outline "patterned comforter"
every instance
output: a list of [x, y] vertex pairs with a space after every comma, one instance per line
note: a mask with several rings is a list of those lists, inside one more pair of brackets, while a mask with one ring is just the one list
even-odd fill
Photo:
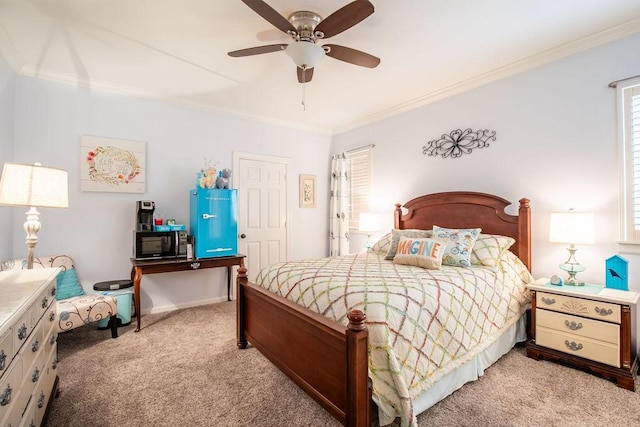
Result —
[[416, 417], [413, 411], [412, 400], [441, 378], [471, 359], [497, 340], [500, 334], [519, 319], [529, 304], [529, 295], [525, 287], [532, 277], [522, 262], [507, 250], [496, 268], [475, 266], [471, 268], [447, 267], [437, 270], [395, 264], [384, 259], [384, 254], [373, 252], [321, 259], [274, 264], [262, 270], [256, 280], [256, 284], [347, 326], [347, 311], [358, 309], [366, 313], [369, 333], [369, 375], [372, 381], [374, 399], [382, 414], [381, 423], [388, 423], [399, 415], [402, 425], [416, 426]]

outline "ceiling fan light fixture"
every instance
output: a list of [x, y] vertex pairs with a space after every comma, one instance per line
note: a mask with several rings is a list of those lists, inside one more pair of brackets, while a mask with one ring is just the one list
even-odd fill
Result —
[[322, 60], [325, 55], [324, 49], [320, 46], [312, 42], [303, 41], [300, 41], [289, 44], [286, 49], [286, 52], [292, 59], [295, 64], [299, 67], [305, 69], [314, 67]]

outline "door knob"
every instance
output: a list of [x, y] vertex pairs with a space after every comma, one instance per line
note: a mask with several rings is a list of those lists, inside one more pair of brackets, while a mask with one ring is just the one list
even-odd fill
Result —
[[246, 234], [242, 233], [240, 236], [241, 239], [245, 239], [246, 238]]

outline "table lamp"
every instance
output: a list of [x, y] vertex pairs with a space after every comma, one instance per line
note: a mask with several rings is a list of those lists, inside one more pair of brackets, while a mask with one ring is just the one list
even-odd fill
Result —
[[551, 217], [549, 236], [549, 241], [557, 243], [568, 243], [569, 258], [563, 263], [558, 266], [568, 273], [568, 278], [565, 282], [566, 285], [580, 286], [585, 282], [579, 282], [575, 277], [577, 273], [584, 271], [586, 267], [580, 264], [575, 258], [576, 244], [593, 244], [595, 239], [594, 236], [594, 215], [590, 213], [577, 212], [570, 210], [567, 212], [552, 212]]
[[369, 251], [372, 245], [370, 240], [371, 232], [375, 232], [380, 230], [380, 215], [373, 213], [359, 213], [359, 231], [367, 232], [367, 240], [365, 248]]
[[38, 163], [32, 164], [5, 163], [0, 180], [0, 205], [23, 206], [31, 208], [26, 212], [27, 219], [23, 226], [27, 235], [26, 242], [28, 250], [27, 261], [27, 269], [33, 269], [34, 248], [37, 243], [37, 234], [41, 227], [39, 220], [39, 213], [35, 207], [68, 208], [68, 178], [67, 171], [55, 168], [45, 167]]

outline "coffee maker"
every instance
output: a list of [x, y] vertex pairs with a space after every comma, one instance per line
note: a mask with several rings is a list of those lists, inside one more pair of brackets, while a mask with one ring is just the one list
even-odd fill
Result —
[[137, 201], [136, 229], [136, 231], [153, 231], [154, 227], [153, 215], [155, 208], [155, 204], [153, 201], [144, 200], [140, 201]]

